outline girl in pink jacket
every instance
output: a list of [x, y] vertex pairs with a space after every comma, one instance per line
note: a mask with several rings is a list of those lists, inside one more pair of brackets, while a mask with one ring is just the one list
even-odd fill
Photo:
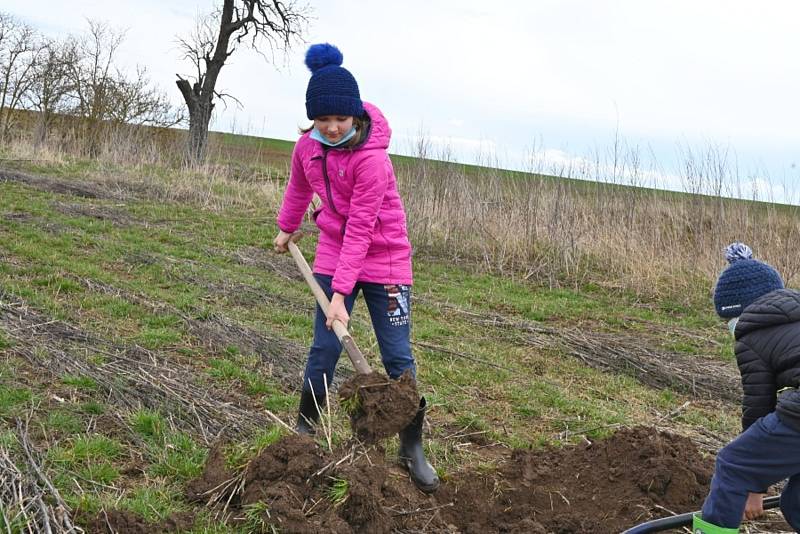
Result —
[[[313, 120], [313, 127], [304, 132], [293, 150], [291, 173], [277, 221], [279, 232], [273, 243], [277, 252], [286, 252], [289, 241], [294, 238], [314, 194], [322, 201], [312, 216], [320, 232], [313, 269], [315, 277], [331, 301], [328, 316], [317, 305], [314, 336], [304, 376], [297, 427], [299, 433], [313, 433], [319, 415], [316, 406], [325, 406], [325, 378], [330, 385], [343, 347], [331, 329], [333, 319], [347, 324], [357, 295], [361, 292], [368, 308], [387, 374], [396, 380], [405, 370], [416, 371], [410, 345], [410, 295], [412, 280], [411, 253], [403, 204], [398, 193], [396, 180], [388, 152], [391, 130], [385, 118], [378, 108], [361, 100], [357, 82], [350, 72], [341, 66], [342, 53], [329, 43], [309, 47], [304, 61], [312, 73], [306, 93], [307, 117]], [[423, 397], [417, 416], [400, 434], [400, 457], [418, 488], [429, 493], [435, 491], [440, 483], [435, 472], [425, 458], [421, 438], [426, 403]]]

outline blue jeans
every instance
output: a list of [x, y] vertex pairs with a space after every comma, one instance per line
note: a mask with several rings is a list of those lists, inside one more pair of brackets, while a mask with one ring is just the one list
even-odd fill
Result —
[[[357, 295], [361, 292], [367, 305], [380, 350], [383, 365], [389, 377], [395, 379], [409, 368], [414, 376], [416, 372], [415, 362], [411, 352], [410, 335], [410, 286], [397, 284], [382, 284], [358, 282], [352, 293], [345, 298], [345, 306], [349, 314], [352, 312]], [[312, 387], [315, 394], [320, 395], [326, 390], [322, 376], [326, 377], [328, 388], [332, 384], [335, 368], [342, 351], [342, 346], [334, 332], [326, 328], [326, 317], [321, 308], [317, 305], [314, 330], [314, 338], [309, 354], [303, 381], [303, 389], [310, 391]], [[332, 294], [332, 277], [327, 275], [313, 274], [330, 300]]]
[[719, 451], [709, 494], [702, 508], [702, 519], [717, 526], [728, 528], [738, 528], [741, 523], [748, 492], [764, 492], [772, 485], [782, 480], [789, 479], [781, 495], [780, 507], [786, 521], [796, 530], [800, 530], [800, 433], [782, 422], [773, 412], [755, 421], [748, 429]]

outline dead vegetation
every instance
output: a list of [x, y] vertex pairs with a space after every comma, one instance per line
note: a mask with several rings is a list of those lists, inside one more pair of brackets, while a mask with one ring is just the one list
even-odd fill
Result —
[[727, 197], [748, 198], [748, 179], [740, 175], [732, 154], [712, 147], [705, 151], [684, 154], [686, 159], [677, 163], [682, 192], [662, 191], [663, 172], [655, 161], [646, 162], [638, 152], [615, 145], [610, 152], [558, 165], [547, 163], [545, 154], [532, 151], [528, 174], [424, 159], [428, 152], [420, 148], [420, 159], [406, 160], [397, 168], [407, 214], [414, 247], [430, 256], [559, 287], [579, 287], [588, 283], [635, 293], [647, 299], [672, 299], [689, 305], [707, 301], [714, 278], [724, 266], [723, 248], [733, 240], [750, 244], [758, 257], [776, 266], [790, 284], [800, 272], [800, 262], [790, 246], [800, 238], [800, 207], [773, 204], [754, 188], [751, 200], [738, 200]]
[[56, 211], [65, 215], [76, 217], [86, 217], [109, 222], [114, 225], [120, 227], [126, 227], [139, 222], [137, 219], [120, 207], [102, 206], [90, 205], [78, 203], [54, 202], [51, 207]]
[[249, 404], [234, 393], [223, 393], [206, 383], [197, 382], [193, 368], [138, 346], [122, 346], [87, 333], [63, 321], [52, 319], [30, 308], [21, 300], [0, 290], [0, 322], [6, 335], [16, 342], [10, 352], [23, 356], [31, 365], [56, 377], [68, 374], [91, 378], [121, 408], [135, 410], [143, 406], [155, 410], [164, 410], [173, 417], [176, 427], [202, 437], [209, 443], [223, 431], [232, 435], [245, 436], [276, 421], [277, 417], [269, 418], [268, 411], [244, 408]]
[[0, 524], [9, 532], [45, 532], [51, 534], [77, 534], [85, 531], [73, 523], [72, 511], [64, 501], [48, 476], [37, 451], [30, 439], [26, 422], [16, 418], [15, 454], [7, 447], [0, 445], [0, 520]]
[[96, 183], [65, 180], [41, 176], [36, 176], [24, 173], [0, 169], [0, 182], [17, 182], [25, 184], [35, 188], [60, 194], [83, 198], [93, 199], [102, 198], [114, 198], [110, 192], [98, 187]]
[[[469, 311], [450, 304], [434, 302], [424, 298], [426, 304], [458, 315], [486, 331], [499, 330], [504, 331], [504, 337], [524, 346], [571, 355], [591, 367], [601, 371], [626, 374], [653, 388], [679, 391], [695, 398], [720, 400], [736, 403], [741, 399], [740, 377], [734, 364], [711, 358], [655, 349], [656, 339], [645, 334], [627, 335], [618, 332], [610, 333], [584, 328], [554, 326], [497, 315], [491, 315]], [[497, 367], [496, 363], [483, 360], [475, 355], [446, 351], [451, 355], [486, 365]], [[681, 328], [676, 328], [675, 336], [685, 335]], [[426, 348], [436, 351], [439, 347], [422, 344]]]
[[294, 262], [288, 255], [277, 255], [267, 251], [262, 248], [252, 247], [244, 247], [235, 251], [231, 256], [235, 261], [244, 265], [258, 267], [276, 273], [285, 278], [291, 280], [301, 280], [303, 279]]
[[[215, 353], [223, 352], [230, 347], [237, 347], [241, 352], [258, 356], [268, 375], [276, 378], [288, 388], [295, 387], [301, 380], [305, 365], [306, 347], [280, 337], [256, 331], [233, 320], [220, 313], [202, 314], [202, 318], [198, 318], [199, 313], [194, 314], [179, 310], [167, 303], [154, 301], [146, 297], [93, 280], [81, 279], [80, 283], [93, 291], [120, 297], [143, 306], [149, 309], [173, 314], [181, 318], [186, 325], [189, 332], [211, 351]], [[335, 381], [335, 385], [350, 374], [344, 368]]]

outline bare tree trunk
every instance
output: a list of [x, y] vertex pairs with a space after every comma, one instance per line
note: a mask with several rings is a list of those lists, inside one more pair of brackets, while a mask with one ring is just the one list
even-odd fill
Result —
[[232, 33], [240, 28], [244, 23], [232, 23], [234, 8], [234, 0], [224, 0], [220, 21], [220, 28], [218, 33], [213, 56], [205, 59], [206, 71], [201, 83], [197, 82], [190, 88], [189, 81], [181, 78], [176, 82], [188, 107], [190, 119], [189, 132], [189, 143], [187, 149], [187, 163], [197, 164], [205, 160], [209, 125], [214, 105], [212, 101], [215, 94], [215, 85], [220, 72], [228, 56], [229, 43]]
[[202, 103], [197, 106], [195, 112], [190, 115], [189, 144], [189, 155], [192, 162], [200, 162], [204, 160], [206, 155], [207, 150], [208, 132], [213, 104], [207, 103]]
[[176, 82], [185, 100], [189, 113], [189, 134], [187, 142], [187, 150], [185, 160], [187, 164], [198, 164], [205, 160], [206, 154], [209, 125], [214, 105], [211, 101], [211, 95], [200, 95], [200, 85], [196, 84], [192, 88], [187, 80], [181, 79]]
[[[257, 50], [257, 43], [266, 44], [272, 52], [275, 48], [286, 51], [292, 42], [300, 40], [306, 24], [305, 7], [296, 5], [295, 0], [222, 0], [222, 7], [214, 16], [214, 23], [210, 17], [199, 22], [195, 35], [189, 39], [181, 40], [186, 58], [192, 61], [197, 72], [193, 83], [179, 75], [176, 83], [186, 104], [189, 114], [189, 136], [187, 144], [186, 161], [190, 164], [200, 163], [206, 158], [208, 130], [214, 106], [214, 98], [232, 97], [218, 93], [215, 88], [221, 70], [229, 56], [234, 53], [238, 45], [244, 43]], [[215, 19], [218, 13], [219, 19], [218, 26]]]
[[41, 111], [39, 114], [34, 135], [34, 149], [35, 153], [38, 153], [40, 149], [44, 144], [47, 138], [50, 119], [48, 111]]

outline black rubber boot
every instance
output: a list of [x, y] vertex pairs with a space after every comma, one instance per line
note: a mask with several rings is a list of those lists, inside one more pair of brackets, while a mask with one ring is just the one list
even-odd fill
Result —
[[326, 406], [326, 395], [313, 395], [310, 391], [302, 390], [301, 394], [298, 419], [297, 421], [296, 430], [298, 433], [311, 435], [315, 434], [315, 426], [319, 419], [320, 414], [317, 408], [317, 404], [320, 411]]
[[426, 493], [433, 493], [439, 488], [439, 479], [433, 467], [426, 460], [422, 443], [422, 430], [426, 409], [426, 402], [424, 396], [420, 401], [419, 409], [415, 417], [409, 425], [399, 433], [400, 443], [399, 457], [401, 462], [408, 470], [412, 480], [419, 489]]

